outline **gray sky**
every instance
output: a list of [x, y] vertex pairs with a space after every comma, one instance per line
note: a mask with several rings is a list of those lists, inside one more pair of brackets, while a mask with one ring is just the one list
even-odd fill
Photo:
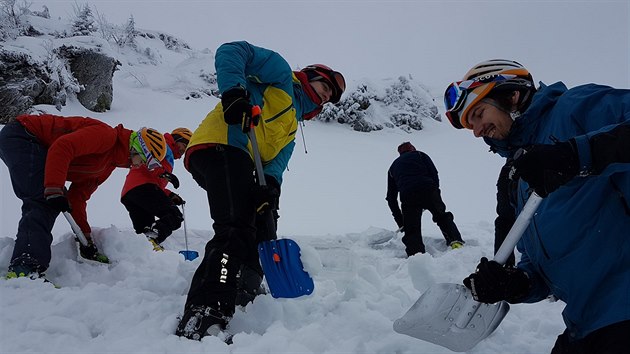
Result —
[[[583, 83], [594, 82], [619, 87], [630, 87], [630, 2], [597, 0], [587, 1], [475, 1], [421, 1], [297, 0], [251, 1], [234, 0], [226, 1], [92, 0], [87, 2], [114, 24], [123, 24], [133, 14], [137, 28], [160, 30], [179, 37], [198, 49], [208, 48], [214, 51], [223, 42], [242, 39], [280, 52], [294, 68], [318, 62], [326, 64], [344, 73], [349, 79], [390, 77], [411, 74], [435, 92], [461, 77], [473, 65], [483, 60], [494, 58], [514, 59], [525, 65], [533, 74], [535, 79], [550, 83], [560, 80], [571, 86]], [[48, 6], [53, 17], [67, 17], [73, 13], [74, 0], [32, 1], [31, 9], [40, 10], [43, 3]]]

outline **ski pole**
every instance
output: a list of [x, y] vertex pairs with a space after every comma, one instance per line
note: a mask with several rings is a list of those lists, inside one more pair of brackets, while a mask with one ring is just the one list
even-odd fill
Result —
[[70, 213], [64, 210], [63, 214], [67, 220], [71, 227], [71, 228], [83, 246], [88, 246], [88, 243], [87, 239], [82, 231]]

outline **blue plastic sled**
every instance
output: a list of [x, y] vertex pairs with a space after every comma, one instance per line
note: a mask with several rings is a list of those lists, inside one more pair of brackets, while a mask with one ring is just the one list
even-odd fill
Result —
[[280, 239], [261, 242], [258, 246], [261, 263], [271, 294], [275, 298], [294, 298], [312, 293], [314, 289], [314, 282], [307, 272], [304, 271], [300, 256], [300, 248], [295, 241], [288, 239]]

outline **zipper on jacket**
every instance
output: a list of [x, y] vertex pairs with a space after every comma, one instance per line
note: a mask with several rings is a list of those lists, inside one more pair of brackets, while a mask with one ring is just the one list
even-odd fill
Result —
[[278, 118], [293, 108], [293, 103], [291, 103], [288, 107], [279, 112], [270, 118], [264, 120], [265, 123], [269, 123]]

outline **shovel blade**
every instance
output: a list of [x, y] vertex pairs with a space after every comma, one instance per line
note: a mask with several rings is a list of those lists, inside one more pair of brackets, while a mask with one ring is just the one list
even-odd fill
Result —
[[198, 258], [199, 254], [197, 251], [187, 250], [182, 250], [178, 252], [183, 255], [185, 260], [190, 261], [194, 260], [194, 259]]
[[493, 304], [486, 304], [475, 301], [467, 288], [459, 284], [442, 283], [434, 285], [426, 291], [404, 315], [394, 322], [393, 328], [396, 332], [439, 345], [456, 352], [463, 352], [471, 349], [495, 330], [509, 311], [509, 304], [504, 301]]
[[294, 298], [312, 293], [314, 289], [314, 281], [304, 269], [300, 256], [300, 248], [295, 241], [288, 239], [281, 239], [261, 242], [258, 246], [261, 263], [267, 283], [269, 287], [271, 295], [275, 298]]

